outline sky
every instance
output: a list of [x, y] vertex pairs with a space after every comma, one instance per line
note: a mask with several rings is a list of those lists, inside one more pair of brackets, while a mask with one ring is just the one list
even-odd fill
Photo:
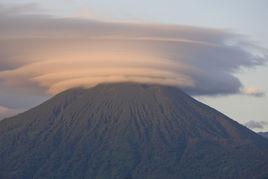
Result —
[[[51, 96], [61, 91], [74, 86], [81, 85], [89, 87], [101, 82], [110, 81], [123, 81], [127, 80], [150, 83], [154, 82], [178, 86], [197, 99], [213, 107], [234, 119], [256, 131], [268, 131], [267, 93], [268, 87], [267, 79], [268, 75], [267, 59], [268, 39], [267, 31], [268, 5], [267, 0], [228, 0], [224, 1], [216, 0], [204, 0], [200, 1], [188, 0], [138, 0], [134, 1], [126, 0], [40, 0], [36, 1], [26, 0], [0, 0], [0, 74], [0, 118], [12, 115], [30, 108], [42, 102]], [[69, 75], [75, 74], [75, 79]]]

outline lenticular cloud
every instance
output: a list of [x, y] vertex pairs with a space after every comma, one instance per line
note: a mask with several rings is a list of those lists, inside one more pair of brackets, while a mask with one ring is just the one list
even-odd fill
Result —
[[34, 90], [42, 88], [53, 94], [57, 93], [66, 89], [79, 86], [90, 87], [102, 82], [122, 82], [126, 81], [146, 83], [154, 83], [177, 86], [194, 95], [216, 95], [233, 94], [241, 92], [243, 85], [235, 75], [242, 67], [249, 68], [264, 64], [267, 58], [267, 51], [253, 44], [240, 35], [226, 30], [195, 27], [188, 26], [134, 23], [105, 22], [101, 21], [69, 18], [58, 18], [42, 15], [26, 15], [6, 14], [2, 12], [0, 19], [0, 87]]

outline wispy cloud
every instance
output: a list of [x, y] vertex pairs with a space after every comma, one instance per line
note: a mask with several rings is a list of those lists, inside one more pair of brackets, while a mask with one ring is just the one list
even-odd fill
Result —
[[264, 129], [266, 125], [267, 127], [268, 123], [268, 122], [264, 121], [257, 121], [251, 120], [247, 122], [244, 124], [244, 125], [249, 128], [252, 129]]
[[0, 106], [0, 120], [1, 120], [5, 118], [13, 116], [17, 114], [22, 111], [22, 110], [7, 108], [9, 107]]
[[178, 86], [187, 92], [194, 95], [219, 95], [243, 93], [261, 97], [260, 91], [249, 90], [241, 91], [244, 87], [235, 74], [242, 67], [250, 68], [264, 64], [267, 60], [267, 51], [250, 42], [243, 36], [227, 30], [175, 25], [112, 22], [74, 18], [59, 18], [46, 15], [35, 15], [12, 12], [0, 6], [0, 50], [0, 75], [0, 88], [26, 89], [30, 92], [34, 90], [42, 89], [54, 94], [66, 89], [77, 86], [92, 86], [102, 82], [130, 81], [148, 83], [158, 83]]
[[245, 88], [241, 90], [243, 94], [252, 96], [257, 97], [261, 97], [265, 95], [265, 91], [263, 89], [256, 87], [247, 87], [249, 88]]

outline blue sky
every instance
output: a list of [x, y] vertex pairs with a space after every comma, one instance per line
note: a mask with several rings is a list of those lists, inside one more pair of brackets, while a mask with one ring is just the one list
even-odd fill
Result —
[[[192, 0], [134, 0], [104, 0], [41, 0], [37, 1], [25, 0], [12, 0], [6, 1], [0, 0], [2, 4], [12, 3], [16, 4], [31, 3], [35, 3], [41, 10], [44, 13], [67, 17], [75, 17], [99, 19], [110, 21], [129, 21], [151, 23], [160, 23], [184, 25], [190, 25], [202, 27], [208, 27], [226, 29], [245, 35], [249, 39], [262, 46], [268, 49], [268, 36], [267, 32], [268, 28], [268, 13], [267, 9], [268, 5], [268, 0], [204, 0], [200, 1]], [[258, 98], [239, 94], [235, 95], [212, 97], [195, 97], [198, 99], [217, 109], [242, 123], [252, 120], [257, 121], [264, 121], [268, 122], [268, 111], [267, 109], [268, 99], [267, 95]], [[254, 69], [244, 69], [236, 74], [245, 86], [257, 86], [267, 93], [268, 89], [268, 84], [267, 80], [268, 74], [268, 66], [261, 66]], [[264, 129], [254, 129], [257, 130], [268, 130], [268, 126], [265, 126]]]

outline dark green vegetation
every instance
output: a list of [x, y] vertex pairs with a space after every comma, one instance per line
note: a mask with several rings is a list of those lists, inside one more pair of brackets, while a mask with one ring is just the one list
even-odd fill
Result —
[[111, 179], [115, 178], [124, 179], [136, 179], [209, 178], [268, 178], [268, 140], [260, 136], [215, 110], [195, 100], [176, 88], [156, 85], [145, 85], [129, 83], [105, 84], [89, 89], [74, 89], [63, 92], [44, 103], [24, 113], [0, 122], [0, 177], [5, 179], [12, 178], [26, 179], [35, 178], [90, 178]]
[[258, 134], [266, 138], [268, 138], [268, 132], [259, 132]]

